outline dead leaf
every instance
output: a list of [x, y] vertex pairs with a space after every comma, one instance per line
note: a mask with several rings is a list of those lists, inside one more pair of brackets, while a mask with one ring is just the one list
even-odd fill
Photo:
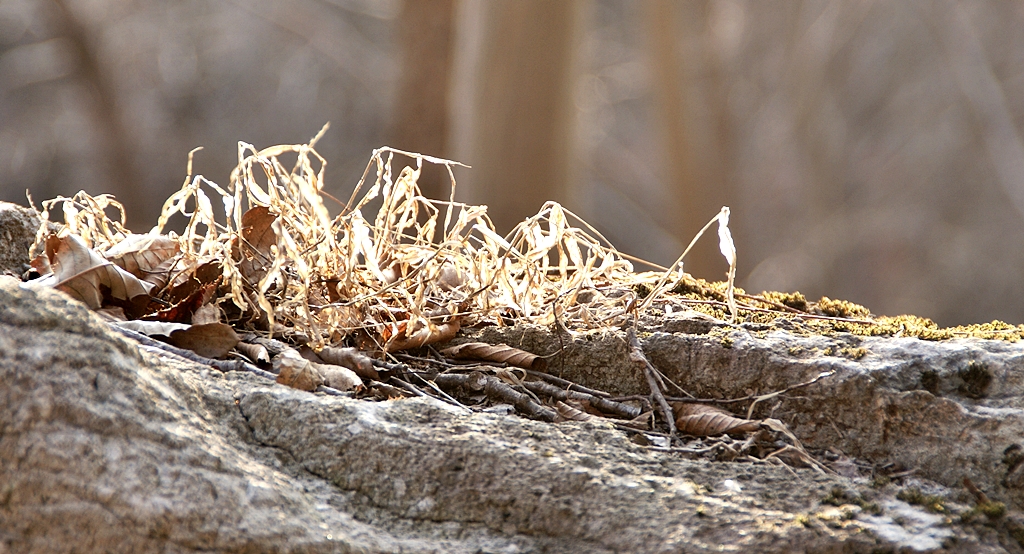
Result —
[[169, 292], [164, 297], [172, 302], [179, 302], [192, 295], [204, 285], [217, 282], [222, 273], [221, 265], [219, 261], [212, 259], [206, 259], [200, 262], [183, 259], [177, 266], [174, 274], [169, 283]]
[[357, 348], [341, 348], [326, 346], [318, 352], [319, 357], [326, 363], [344, 367], [353, 371], [361, 377], [374, 380], [380, 380], [379, 372], [374, 367], [371, 358], [361, 353]]
[[174, 257], [163, 261], [160, 265], [145, 273], [141, 278], [144, 281], [153, 284], [156, 291], [162, 291], [166, 286], [170, 280], [172, 271], [180, 264], [180, 258]]
[[575, 408], [564, 402], [560, 401], [556, 401], [555, 406], [555, 411], [558, 415], [561, 421], [588, 421], [594, 419], [595, 416]]
[[30, 268], [41, 276], [49, 275], [53, 273], [48, 257], [45, 252], [41, 253], [30, 261]]
[[129, 305], [141, 300], [147, 300], [153, 285], [141, 281], [135, 276], [110, 262], [86, 246], [80, 238], [74, 235], [70, 235], [63, 237], [51, 236], [46, 241], [46, 251], [53, 273], [52, 286], [85, 303], [94, 310], [104, 306], [105, 293], [114, 300]]
[[202, 356], [210, 358], [222, 358], [238, 344], [239, 338], [231, 326], [221, 323], [210, 323], [212, 324], [193, 325], [186, 329], [174, 331], [169, 337], [169, 341], [172, 345], [190, 350]]
[[649, 410], [642, 413], [638, 416], [628, 421], [621, 421], [618, 423], [635, 429], [646, 430], [650, 430], [653, 422], [653, 411]]
[[234, 347], [240, 352], [254, 362], [258, 364], [270, 363], [270, 355], [266, 347], [262, 345], [244, 342], [240, 342]]
[[362, 385], [362, 380], [355, 372], [348, 368], [336, 365], [328, 364], [313, 364], [320, 373], [326, 386], [343, 391], [351, 390], [357, 386]]
[[221, 311], [215, 303], [208, 303], [200, 307], [192, 316], [191, 321], [193, 325], [200, 325], [220, 322]]
[[695, 436], [709, 436], [725, 434], [743, 433], [755, 431], [760, 428], [761, 422], [759, 421], [738, 418], [723, 409], [705, 404], [677, 402], [671, 405], [676, 419], [675, 423], [678, 430], [683, 433]]
[[518, 367], [539, 371], [544, 371], [547, 365], [545, 359], [525, 351], [502, 344], [494, 345], [477, 342], [469, 342], [440, 351], [444, 355], [456, 359], [473, 359], [504, 363]]
[[452, 340], [460, 329], [460, 319], [456, 317], [449, 322], [438, 325], [428, 323], [407, 337], [403, 331], [396, 332], [386, 346], [386, 352], [393, 352], [425, 346], [430, 344]]
[[272, 225], [278, 216], [272, 213], [267, 206], [256, 206], [246, 211], [241, 217], [241, 240], [236, 243], [233, 254], [236, 259], [240, 260], [239, 268], [243, 276], [253, 283], [257, 282], [266, 275], [267, 268], [273, 260], [272, 246], [277, 245], [277, 237]]
[[[205, 323], [202, 321], [195, 321], [195, 314], [214, 297], [216, 289], [216, 283], [210, 283], [197, 287], [190, 295], [174, 305], [146, 316], [147, 320], [163, 321], [185, 323]], [[219, 321], [219, 313], [215, 321]]]
[[149, 336], [157, 336], [170, 337], [172, 332], [189, 329], [190, 325], [182, 323], [140, 320], [118, 322], [118, 326]]
[[313, 363], [301, 357], [296, 351], [289, 349], [276, 356], [273, 361], [274, 370], [278, 373], [276, 382], [300, 390], [311, 392], [323, 383], [323, 379], [318, 370], [314, 367]]
[[125, 270], [139, 278], [145, 280], [166, 262], [176, 256], [179, 250], [178, 241], [164, 235], [131, 234], [104, 252], [103, 256]]

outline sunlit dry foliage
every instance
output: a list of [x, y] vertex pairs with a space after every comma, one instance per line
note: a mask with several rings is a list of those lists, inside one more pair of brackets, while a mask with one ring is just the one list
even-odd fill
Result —
[[[621, 324], [637, 303], [635, 285], [674, 282], [682, 278], [681, 266], [663, 274], [636, 274], [630, 262], [592, 227], [553, 201], [504, 236], [496, 234], [485, 207], [454, 202], [454, 162], [386, 148], [375, 150], [359, 183], [337, 216], [330, 215], [322, 189], [326, 162], [314, 148], [323, 131], [307, 144], [277, 146], [261, 150], [239, 142], [239, 162], [226, 188], [199, 175], [187, 177], [181, 189], [166, 200], [158, 223], [148, 235], [132, 235], [123, 227], [124, 211], [112, 197], [84, 194], [44, 202], [44, 219], [60, 205], [66, 225], [61, 235], [80, 238], [84, 249], [99, 252], [83, 271], [99, 265], [129, 281], [144, 283], [152, 289], [149, 306], [135, 306], [129, 316], [188, 323], [201, 309], [204, 322], [210, 319], [210, 304], [218, 308], [226, 320], [240, 329], [296, 338], [318, 350], [351, 336], [389, 352], [452, 339], [462, 325], [488, 321], [501, 326], [516, 321], [584, 328]], [[448, 201], [424, 198], [417, 184], [424, 162], [447, 167], [453, 193]], [[111, 283], [89, 282], [96, 309]], [[173, 217], [186, 218], [182, 233], [164, 232]], [[374, 199], [381, 202], [375, 215], [363, 215]], [[415, 162], [396, 171], [398, 155]], [[723, 228], [727, 223], [728, 209], [715, 218]], [[51, 244], [55, 239], [40, 231], [39, 243]], [[665, 289], [647, 296], [647, 305]], [[62, 261], [51, 254], [49, 260], [59, 266]]]

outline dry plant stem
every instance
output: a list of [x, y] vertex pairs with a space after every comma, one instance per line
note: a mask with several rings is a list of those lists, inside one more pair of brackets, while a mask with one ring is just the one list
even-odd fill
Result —
[[[145, 335], [111, 324], [110, 328], [119, 333], [149, 347], [158, 349], [191, 362], [215, 368], [223, 372], [234, 371], [245, 371], [270, 380], [276, 380], [277, 376], [270, 372], [261, 369], [251, 364], [238, 360], [231, 361], [210, 359], [199, 355], [189, 350], [181, 349], [151, 338]], [[320, 386], [315, 390], [329, 395], [349, 397], [351, 394], [327, 386]]]
[[742, 298], [756, 301], [768, 305], [772, 306], [779, 310], [797, 314], [807, 314], [807, 312], [779, 303], [771, 301], [755, 295], [750, 295], [739, 293], [735, 293], [735, 296]]
[[408, 375], [417, 379], [424, 385], [430, 388], [446, 401], [454, 405], [471, 412], [471, 409], [461, 403], [453, 397], [449, 395], [438, 387], [434, 382], [430, 381], [415, 373], [409, 373]]
[[727, 399], [688, 398], [676, 397], [666, 397], [667, 401], [679, 402], [698, 403], [721, 404], [730, 404], [750, 401], [759, 402], [801, 388], [808, 386], [834, 374], [834, 370], [821, 373], [812, 379], [807, 381], [792, 385], [784, 389], [761, 395], [749, 395], [742, 397]]
[[667, 438], [673, 438], [668, 434], [650, 430], [639, 429], [614, 420], [609, 420], [613, 426], [622, 431], [637, 434], [650, 435]]
[[607, 392], [589, 388], [555, 376], [546, 373], [528, 369], [523, 369], [528, 375], [541, 378], [549, 382], [569, 390], [603, 398], [609, 398], [611, 395]]
[[801, 448], [791, 445], [787, 445], [765, 456], [764, 461], [776, 459], [788, 466], [780, 457], [782, 455], [789, 454], [800, 461], [811, 467], [821, 474], [826, 474], [835, 475], [836, 473], [816, 460]]
[[[876, 324], [876, 322], [870, 320], [819, 315], [802, 312], [792, 314], [802, 319], [813, 319], [827, 321], [832, 321], [846, 323], [852, 323], [870, 325]], [[715, 305], [717, 306], [728, 307], [728, 303], [716, 300], [703, 300], [682, 297], [675, 299], [682, 303]], [[773, 314], [786, 313], [779, 310], [766, 309], [743, 305], [738, 309], [748, 311]]]
[[392, 363], [381, 360], [371, 359], [373, 366], [397, 373], [410, 373], [414, 371], [411, 368], [405, 364], [399, 363]]
[[394, 383], [398, 385], [402, 388], [408, 391], [417, 396], [431, 398], [433, 398], [417, 387], [403, 380], [396, 377], [391, 377], [388, 382]]
[[609, 397], [608, 400], [616, 402], [623, 402], [632, 400], [641, 402], [643, 406], [640, 411], [647, 411], [653, 409], [650, 400], [650, 396], [640, 395], [626, 395], [628, 396]]
[[558, 417], [554, 411], [535, 402], [526, 395], [517, 391], [497, 378], [477, 372], [468, 375], [460, 374], [440, 374], [435, 379], [435, 383], [442, 388], [451, 389], [463, 388], [474, 391], [482, 391], [488, 398], [513, 405], [519, 411], [531, 417], [552, 423]]
[[630, 418], [638, 417], [641, 412], [640, 408], [572, 390], [567, 391], [550, 384], [540, 381], [528, 381], [523, 383], [524, 387], [537, 394], [545, 395], [563, 401], [571, 399], [589, 402], [591, 406], [603, 412]]
[[965, 476], [962, 481], [964, 486], [975, 498], [977, 505], [985, 505], [990, 504], [990, 501], [986, 494], [977, 487], [970, 478]]
[[634, 326], [630, 326], [627, 330], [627, 336], [628, 342], [631, 348], [630, 353], [630, 357], [635, 363], [643, 365], [644, 373], [649, 385], [653, 397], [658, 408], [668, 425], [671, 437], [676, 437], [676, 428], [673, 413], [658, 385], [655, 375], [655, 369], [646, 357], [636, 335], [636, 330]]

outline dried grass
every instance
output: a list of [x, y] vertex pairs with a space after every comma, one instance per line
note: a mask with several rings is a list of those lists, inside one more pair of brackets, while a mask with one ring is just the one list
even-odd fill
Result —
[[[631, 263], [591, 226], [556, 202], [549, 202], [503, 237], [496, 233], [484, 207], [455, 202], [454, 162], [385, 147], [375, 150], [359, 183], [337, 217], [329, 214], [322, 191], [326, 161], [314, 148], [327, 126], [307, 144], [275, 146], [261, 150], [240, 141], [238, 163], [226, 188], [191, 172], [191, 158], [183, 187], [167, 199], [151, 235], [162, 235], [173, 216], [182, 215], [188, 220], [181, 234], [168, 233], [181, 244], [177, 267], [195, 267], [212, 261], [220, 265], [223, 288], [229, 291], [220, 302], [231, 302], [243, 313], [266, 313], [271, 332], [304, 335], [313, 346], [336, 343], [352, 333], [363, 332], [383, 347], [419, 333], [431, 333], [455, 319], [468, 326], [484, 319], [500, 326], [517, 320], [546, 325], [557, 321], [569, 328], [588, 328], [621, 324], [637, 303], [636, 285], [657, 283], [645, 306], [683, 277], [681, 260], [663, 274], [636, 274]], [[80, 193], [72, 198], [58, 198], [44, 203], [44, 220], [57, 204], [62, 204], [67, 232], [79, 235], [93, 248], [102, 252], [126, 238], [123, 208], [111, 196]], [[261, 205], [277, 216], [272, 223], [276, 241], [265, 249], [268, 260], [259, 280], [248, 280], [236, 250], [243, 235], [242, 214]], [[417, 184], [423, 162], [444, 165], [451, 179], [452, 193], [448, 201], [424, 198]], [[377, 213], [368, 219], [362, 211], [378, 197], [382, 201]], [[395, 173], [397, 155], [415, 161]], [[727, 226], [728, 209], [711, 220]], [[292, 154], [297, 158], [289, 169], [281, 159]], [[111, 208], [121, 214], [118, 222], [107, 217]]]

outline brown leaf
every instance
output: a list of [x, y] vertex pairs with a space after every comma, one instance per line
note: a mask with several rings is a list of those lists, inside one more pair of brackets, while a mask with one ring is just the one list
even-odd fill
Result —
[[199, 325], [215, 323], [219, 323], [221, 314], [220, 310], [215, 303], [209, 303], [201, 306], [192, 316], [191, 321], [193, 325]]
[[212, 299], [216, 290], [216, 283], [209, 283], [195, 289], [190, 295], [171, 307], [155, 312], [145, 317], [149, 320], [162, 321], [185, 323], [203, 323], [194, 321], [194, 315], [198, 311]]
[[653, 419], [653, 411], [649, 410], [642, 413], [638, 416], [628, 421], [619, 421], [620, 424], [633, 428], [643, 430], [650, 430]]
[[[178, 241], [164, 235], [132, 234], [104, 252], [104, 257], [139, 278], [145, 280], [166, 262], [174, 257], [179, 251]], [[165, 272], [171, 267], [167, 265], [163, 268]]]
[[708, 436], [741, 433], [756, 431], [761, 425], [760, 421], [737, 418], [723, 409], [705, 404], [676, 402], [671, 405], [676, 419], [676, 427], [680, 432], [695, 436]]
[[172, 345], [190, 350], [202, 356], [210, 358], [222, 358], [238, 344], [239, 338], [231, 326], [221, 323], [210, 323], [212, 324], [193, 325], [186, 329], [175, 331], [169, 336], [169, 341]]
[[588, 421], [594, 419], [595, 416], [580, 410], [562, 401], [556, 401], [555, 406], [555, 411], [561, 419], [555, 421]]
[[274, 369], [278, 374], [276, 381], [281, 384], [304, 391], [312, 392], [323, 383], [323, 379], [318, 370], [314, 367], [313, 363], [303, 358], [295, 350], [286, 350], [274, 358], [273, 365]]
[[341, 348], [326, 346], [318, 352], [319, 357], [326, 363], [348, 368], [361, 377], [374, 380], [380, 380], [380, 376], [378, 372], [374, 367], [370, 358], [355, 348]]
[[46, 251], [53, 272], [52, 283], [46, 283], [85, 303], [92, 309], [103, 308], [105, 293], [114, 300], [131, 306], [135, 301], [148, 299], [149, 292], [154, 286], [141, 281], [135, 276], [110, 262], [86, 246], [78, 236], [70, 235], [60, 238], [51, 235], [46, 241]]
[[351, 390], [357, 386], [362, 385], [362, 380], [355, 372], [348, 368], [336, 365], [326, 364], [313, 364], [320, 373], [324, 381], [324, 385], [343, 391]]
[[266, 347], [262, 345], [244, 342], [240, 342], [234, 347], [240, 352], [254, 362], [258, 364], [270, 363], [270, 355]]
[[470, 342], [442, 350], [441, 353], [454, 359], [473, 359], [504, 363], [514, 366], [539, 371], [544, 371], [547, 365], [545, 359], [525, 351], [502, 344], [494, 345], [477, 342]]
[[175, 267], [173, 276], [170, 280], [169, 287], [169, 293], [164, 296], [172, 302], [179, 302], [193, 294], [202, 286], [218, 281], [222, 273], [220, 261], [212, 259], [205, 259], [198, 262], [194, 260], [182, 259]]
[[263, 206], [256, 206], [245, 212], [242, 216], [241, 240], [237, 242], [233, 252], [234, 257], [240, 260], [239, 268], [243, 276], [255, 283], [261, 279], [266, 273], [266, 269], [272, 261], [273, 254], [271, 247], [277, 244], [277, 237], [272, 225], [278, 216], [270, 212], [270, 208]]
[[144, 281], [153, 284], [156, 291], [162, 291], [166, 286], [170, 280], [171, 276], [171, 272], [175, 270], [182, 260], [178, 257], [174, 257], [163, 261], [160, 265], [145, 273], [141, 278]]
[[48, 257], [44, 251], [30, 261], [30, 268], [41, 276], [45, 276], [53, 273]]
[[456, 317], [448, 322], [437, 326], [430, 322], [408, 336], [401, 332], [396, 333], [386, 345], [386, 352], [392, 352], [421, 347], [430, 344], [447, 341], [455, 337], [460, 328], [460, 319]]

